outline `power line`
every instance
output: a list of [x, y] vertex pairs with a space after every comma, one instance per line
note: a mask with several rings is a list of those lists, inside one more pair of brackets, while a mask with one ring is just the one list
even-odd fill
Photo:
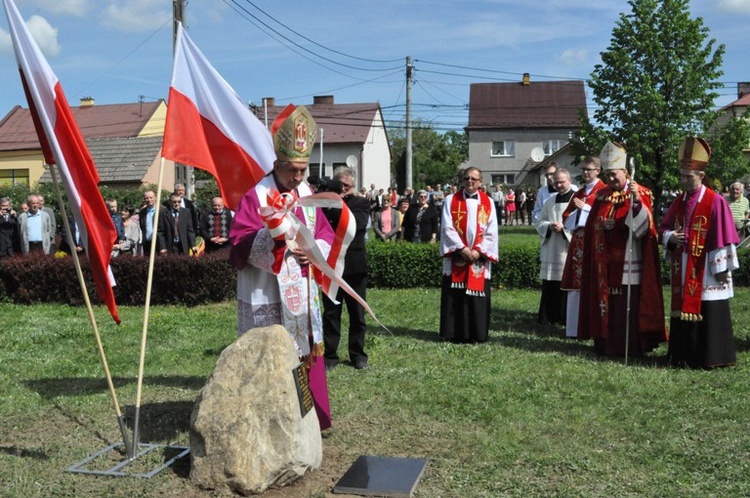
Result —
[[[244, 7], [238, 4], [237, 0], [223, 0], [245, 19], [271, 37], [268, 31], [272, 32], [306, 53], [330, 63], [349, 69], [360, 71], [376, 72], [391, 71], [401, 67], [378, 68], [369, 68], [359, 67], [337, 61], [314, 52], [295, 41], [264, 22], [257, 16]], [[229, 1], [246, 14], [254, 19], [256, 22], [251, 21], [239, 12], [235, 8], [228, 4]], [[316, 62], [294, 50], [286, 44], [282, 43], [286, 47], [298, 54], [313, 62]], [[356, 77], [339, 72], [325, 66], [322, 66], [330, 70], [337, 72], [342, 75], [357, 79]], [[249, 0], [245, 0], [249, 3], [254, 6]], [[279, 40], [272, 36], [277, 42]], [[289, 30], [296, 34], [296, 32]], [[255, 23], [259, 23], [261, 26]]]
[[385, 60], [371, 59], [347, 54], [325, 46], [309, 38], [286, 25], [275, 18], [256, 5], [256, 4], [249, 0], [244, 0], [260, 12], [284, 28], [290, 31], [301, 38], [323, 49], [342, 56], [365, 62], [378, 63], [386, 63], [390, 64], [402, 61], [402, 58]]

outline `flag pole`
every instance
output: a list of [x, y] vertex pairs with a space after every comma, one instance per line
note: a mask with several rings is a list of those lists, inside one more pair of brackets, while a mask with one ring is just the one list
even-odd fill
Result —
[[165, 163], [164, 157], [161, 157], [156, 196], [155, 210], [154, 215], [152, 237], [152, 242], [150, 250], [144, 314], [141, 345], [139, 363], [135, 412], [133, 442], [133, 446], [137, 449], [139, 442], [139, 424], [141, 401], [146, 345], [148, 328], [150, 307], [153, 279], [153, 272], [157, 247], [157, 234], [160, 210], [162, 186]]
[[95, 317], [86, 286], [77, 252], [75, 248], [73, 236], [68, 219], [57, 180], [54, 165], [50, 164], [48, 165], [62, 218], [64, 228], [71, 251], [77, 275], [95, 337], [98, 351], [114, 406], [118, 424], [128, 456], [132, 456], [133, 452], [132, 446], [130, 445], [126, 425], [119, 403], [106, 357]]

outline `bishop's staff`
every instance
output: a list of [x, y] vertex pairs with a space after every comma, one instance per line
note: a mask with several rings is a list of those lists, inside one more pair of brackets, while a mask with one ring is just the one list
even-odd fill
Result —
[[[629, 228], [628, 236], [627, 283], [627, 289], [626, 296], [627, 302], [626, 307], [625, 344], [625, 366], [628, 362], [630, 337], [631, 293], [632, 284], [631, 279], [633, 252], [633, 207], [636, 197], [636, 193], [631, 190], [629, 211], [628, 218], [631, 225]], [[635, 160], [630, 156], [630, 188], [635, 182]]]

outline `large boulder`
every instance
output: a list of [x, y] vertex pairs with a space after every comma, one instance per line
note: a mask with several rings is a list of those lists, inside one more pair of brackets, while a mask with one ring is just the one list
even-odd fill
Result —
[[192, 413], [190, 437], [192, 466], [190, 476], [192, 481], [200, 487], [214, 489], [224, 486], [244, 495], [261, 493], [271, 486], [280, 487], [295, 481], [310, 469], [318, 468], [322, 461], [322, 442], [318, 419], [314, 409], [301, 418], [299, 401], [292, 371], [299, 362], [293, 342], [289, 334], [281, 325], [250, 330], [223, 351], [210, 377], [200, 393]]

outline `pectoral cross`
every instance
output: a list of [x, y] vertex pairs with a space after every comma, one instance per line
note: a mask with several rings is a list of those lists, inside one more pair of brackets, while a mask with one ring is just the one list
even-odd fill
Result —
[[456, 210], [452, 214], [454, 218], [454, 226], [459, 233], [460, 234], [464, 233], [461, 231], [460, 226], [461, 221], [466, 213], [467, 213], [465, 210], [461, 212], [461, 204], [459, 203]]
[[600, 301], [599, 307], [600, 307], [602, 318], [606, 313], [606, 304], [604, 301]]
[[707, 223], [707, 219], [703, 216], [697, 216], [695, 222], [691, 228], [694, 234], [691, 238], [691, 254], [694, 256], [699, 256], [703, 253], [705, 236], [707, 230], [705, 227]]

